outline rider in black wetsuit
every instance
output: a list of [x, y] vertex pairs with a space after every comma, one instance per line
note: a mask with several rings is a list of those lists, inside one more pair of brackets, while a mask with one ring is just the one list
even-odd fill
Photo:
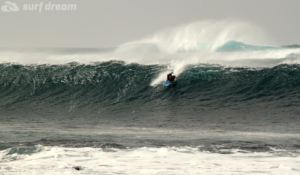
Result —
[[172, 81], [170, 82], [174, 83], [176, 76], [173, 76], [171, 73], [167, 75], [167, 80]]

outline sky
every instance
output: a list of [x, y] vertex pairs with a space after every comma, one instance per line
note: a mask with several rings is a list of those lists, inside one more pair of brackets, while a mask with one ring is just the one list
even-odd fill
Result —
[[[104, 48], [115, 47], [124, 43], [143, 38], [153, 34], [161, 29], [174, 27], [199, 21], [212, 20], [223, 20], [232, 19], [250, 22], [259, 26], [279, 45], [296, 44], [300, 44], [300, 37], [299, 33], [300, 29], [300, 0], [253, 0], [249, 1], [243, 0], [84, 0], [17, 0], [8, 0], [12, 3], [16, 3], [19, 9], [12, 8], [8, 8], [7, 4], [7, 0], [0, 0], [0, 23], [1, 21], [0, 44], [0, 48], [15, 47], [24, 47], [28, 48], [45, 47], [57, 47]], [[62, 4], [75, 4], [77, 9], [71, 10], [67, 10], [55, 9], [58, 6], [62, 6]], [[35, 9], [29, 11], [29, 6], [36, 7]], [[46, 9], [51, 4], [54, 9]], [[42, 1], [43, 5], [38, 6]]]

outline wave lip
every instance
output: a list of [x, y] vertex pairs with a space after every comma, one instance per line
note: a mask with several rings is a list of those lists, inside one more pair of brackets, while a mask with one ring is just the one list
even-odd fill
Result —
[[[200, 21], [187, 24], [176, 27], [164, 29], [153, 34], [145, 38], [123, 44], [115, 48], [107, 49], [89, 49], [85, 48], [71, 49], [46, 49], [26, 50], [0, 49], [0, 63], [31, 64], [65, 64], [71, 62], [76, 62], [84, 64], [92, 64], [95, 62], [105, 62], [113, 60], [123, 61], [126, 63], [136, 63], [144, 65], [151, 65], [155, 64], [162, 65], [169, 65], [168, 70], [162, 72], [172, 72], [178, 76], [190, 65], [199, 64], [217, 64], [222, 66], [237, 67], [273, 67], [283, 63], [291, 64], [300, 62], [295, 59], [284, 62], [279, 59], [284, 59], [292, 55], [298, 55], [300, 52], [299, 48], [291, 47], [292, 48], [275, 47], [274, 44], [260, 27], [248, 22], [233, 20], [225, 20], [221, 21], [213, 20]], [[161, 83], [165, 78], [161, 73], [151, 84], [154, 86]], [[262, 64], [263, 61], [271, 63], [269, 64]]]

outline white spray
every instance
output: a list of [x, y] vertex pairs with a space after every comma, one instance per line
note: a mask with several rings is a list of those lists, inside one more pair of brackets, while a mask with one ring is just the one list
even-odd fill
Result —
[[260, 46], [273, 45], [270, 39], [269, 40], [260, 28], [253, 24], [246, 22], [230, 20], [218, 21], [209, 20], [192, 23], [173, 28], [164, 29], [146, 38], [139, 40], [126, 43], [119, 46], [114, 50], [107, 52], [86, 52], [82, 53], [78, 52], [63, 52], [32, 50], [28, 51], [0, 50], [0, 63], [11, 62], [26, 64], [63, 64], [74, 61], [86, 64], [93, 62], [116, 60], [124, 61], [127, 63], [137, 63], [146, 65], [155, 64], [162, 64], [169, 65], [167, 69], [158, 75], [151, 83], [152, 86], [159, 84], [166, 79], [166, 74], [172, 72], [178, 76], [184, 71], [187, 65], [196, 64], [218, 64], [228, 66], [249, 67], [271, 67], [283, 63], [300, 63], [300, 59], [289, 58], [288, 56], [292, 54], [300, 54], [300, 49], [279, 49], [225, 52], [219, 52], [217, 49], [230, 41], [235, 41], [256, 46]]

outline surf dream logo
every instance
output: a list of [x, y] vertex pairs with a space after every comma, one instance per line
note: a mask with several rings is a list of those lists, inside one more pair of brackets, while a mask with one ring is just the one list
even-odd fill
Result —
[[[41, 2], [37, 4], [23, 4], [22, 8], [20, 8], [24, 11], [36, 11], [40, 12], [45, 11], [73, 11], [77, 9], [77, 5], [75, 4], [55, 4], [51, 2], [46, 3], [42, 2]], [[13, 3], [9, 1], [6, 1], [2, 8], [1, 8], [3, 12], [15, 12], [19, 11], [19, 8], [16, 3]]]
[[19, 11], [19, 8], [16, 3], [13, 3], [9, 1], [6, 1], [5, 3], [1, 8], [2, 11], [5, 12], [15, 12]]

